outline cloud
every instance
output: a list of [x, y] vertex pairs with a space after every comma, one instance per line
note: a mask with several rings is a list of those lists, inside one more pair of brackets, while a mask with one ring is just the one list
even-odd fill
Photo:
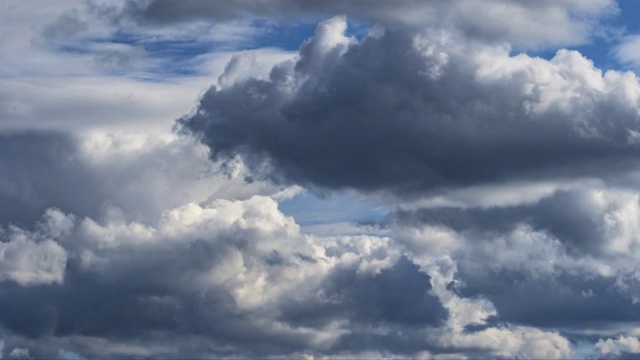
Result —
[[68, 234], [73, 225], [74, 216], [67, 216], [56, 209], [49, 209], [45, 214], [44, 222], [40, 224], [39, 231], [32, 233], [13, 226], [0, 231], [2, 241], [0, 245], [0, 281], [12, 281], [24, 286], [43, 284], [63, 283], [67, 256], [65, 249], [61, 247], [55, 239]]
[[629, 354], [635, 354], [640, 353], [640, 340], [635, 337], [626, 337], [621, 335], [616, 339], [607, 339], [605, 340], [601, 339], [597, 342], [596, 347], [600, 352], [604, 356], [618, 356], [624, 353]]
[[[600, 185], [587, 182], [572, 189], [557, 190], [535, 202], [487, 207], [472, 202], [466, 206], [447, 204], [426, 209], [394, 212], [391, 236], [406, 247], [419, 264], [435, 263], [434, 257], [449, 259], [445, 263], [454, 270], [427, 271], [433, 279], [438, 279], [437, 273], [447, 274], [440, 282], [443, 294], [452, 299], [484, 299], [490, 306], [478, 325], [471, 325], [472, 331], [483, 331], [483, 327], [501, 328], [495, 325], [503, 323], [541, 329], [559, 329], [560, 335], [574, 341], [596, 341], [584, 329], [607, 335], [605, 329], [624, 332], [625, 325], [637, 318], [638, 286], [636, 265], [638, 256], [636, 234], [638, 205], [637, 190]], [[469, 324], [461, 323], [457, 328], [469, 329]]]
[[624, 38], [622, 40], [614, 49], [613, 52], [618, 61], [624, 65], [626, 65], [634, 69], [638, 69], [640, 65], [640, 36], [636, 35], [632, 35]]
[[24, 226], [31, 226], [47, 208], [54, 207], [83, 214], [93, 213], [100, 202], [99, 198], [105, 194], [98, 184], [98, 180], [92, 172], [79, 161], [72, 137], [64, 134], [29, 132], [24, 133], [0, 135], [0, 167], [2, 171], [0, 175], [0, 200], [1, 198], [0, 215], [3, 224], [12, 223]]
[[[610, 0], [522, 1], [506, 0], [327, 2], [270, 1], [176, 2], [145, 0], [64, 4], [52, 2], [31, 8], [9, 2], [0, 16], [0, 77], [0, 233], [0, 357], [48, 358], [139, 357], [167, 358], [274, 357], [319, 358], [569, 358], [598, 350], [602, 356], [625, 356], [636, 352], [640, 276], [638, 272], [640, 215], [637, 171], [640, 87], [633, 72], [602, 71], [578, 52], [556, 47], [583, 44], [608, 31], [602, 23], [618, 9]], [[314, 34], [294, 52], [274, 48], [305, 35], [308, 24], [320, 21]], [[518, 52], [531, 49], [557, 51], [545, 59]], [[198, 105], [185, 115], [200, 92]]]
[[77, 34], [87, 30], [88, 27], [87, 22], [80, 19], [80, 15], [77, 9], [74, 8], [59, 15], [55, 22], [45, 27], [42, 33], [44, 40], [51, 42], [65, 41]]
[[609, 188], [601, 186], [585, 186], [569, 190], [558, 190], [536, 202], [507, 206], [497, 206], [489, 208], [476, 207], [464, 208], [446, 206], [410, 211], [397, 211], [394, 216], [403, 224], [427, 224], [433, 227], [451, 228], [458, 232], [466, 233], [503, 234], [528, 226], [532, 232], [542, 232], [558, 239], [570, 254], [580, 256], [588, 255], [597, 256], [614, 256], [631, 253], [635, 242], [633, 234], [638, 224], [635, 215], [638, 211], [638, 194], [632, 190]]
[[0, 222], [5, 225], [10, 223], [29, 228], [47, 208], [55, 207], [79, 217], [100, 218], [105, 212], [120, 213], [124, 216], [149, 221], [157, 219], [164, 210], [191, 202], [203, 202], [209, 198], [244, 199], [256, 194], [275, 195], [286, 189], [256, 180], [251, 184], [245, 184], [246, 170], [241, 162], [229, 162], [224, 170], [208, 161], [208, 150], [193, 139], [169, 134], [164, 135], [142, 134], [110, 134], [93, 133], [79, 136], [56, 132], [40, 132], [20, 132], [0, 135], [0, 200]]
[[570, 343], [564, 338], [556, 333], [545, 332], [534, 328], [521, 327], [503, 328], [505, 329], [492, 328], [484, 330], [471, 334], [457, 335], [448, 340], [454, 346], [466, 348], [493, 349], [495, 355], [507, 358], [512, 358], [516, 357], [526, 359], [556, 359], [570, 358], [572, 354]]
[[245, 1], [217, 1], [205, 3], [197, 1], [187, 1], [177, 4], [171, 1], [155, 0], [151, 1], [129, 1], [122, 6], [105, 8], [110, 18], [119, 20], [130, 19], [141, 23], [166, 26], [170, 24], [209, 20], [220, 21], [250, 17], [281, 20], [291, 17], [310, 20], [343, 14], [356, 19], [381, 23], [387, 26], [398, 26], [446, 28], [450, 31], [457, 31], [471, 37], [500, 42], [504, 41], [527, 47], [536, 47], [578, 44], [588, 41], [602, 17], [611, 16], [617, 12], [616, 2], [608, 0], [573, 1], [554, 2], [486, 1], [467, 0], [454, 2], [444, 1], [396, 1], [391, 4], [385, 1], [375, 1], [364, 4], [358, 1], [331, 1], [320, 4], [285, 0], [272, 1], [268, 3]]
[[[255, 196], [243, 201], [216, 200], [205, 206], [189, 204], [165, 212], [156, 224], [148, 225], [116, 216], [97, 221], [90, 218], [77, 219], [75, 225], [56, 210], [48, 211], [43, 225], [53, 233], [64, 232], [66, 236], [58, 242], [68, 257], [64, 282], [29, 287], [0, 284], [0, 323], [14, 334], [32, 338], [54, 337], [52, 341], [64, 342], [67, 350], [91, 357], [92, 346], [80, 346], [75, 342], [88, 336], [96, 337], [95, 341], [116, 341], [123, 336], [136, 339], [149, 355], [163, 354], [167, 349], [153, 349], [154, 340], [166, 337], [186, 339], [185, 344], [199, 343], [201, 336], [215, 340], [212, 347], [178, 348], [180, 354], [219, 356], [229, 350], [249, 356], [306, 351], [321, 353], [338, 350], [355, 351], [354, 346], [365, 348], [371, 339], [384, 333], [383, 340], [400, 353], [428, 345], [420, 335], [427, 329], [437, 327], [448, 315], [430, 291], [430, 278], [400, 252], [390, 239], [370, 236], [317, 237], [301, 234], [296, 223], [278, 211], [276, 202], [269, 197]], [[119, 349], [101, 355], [138, 356], [137, 351]], [[6, 337], [8, 352], [23, 340]]]
[[577, 52], [561, 50], [550, 61], [523, 55], [511, 56], [508, 49], [428, 37], [414, 37], [402, 32], [386, 31], [382, 34], [372, 34], [359, 42], [340, 34], [345, 28], [345, 19], [335, 18], [320, 24], [316, 36], [301, 45], [299, 61], [274, 66], [269, 80], [248, 79], [226, 87], [212, 87], [201, 99], [196, 112], [179, 120], [184, 130], [200, 136], [216, 159], [239, 155], [257, 172], [270, 179], [329, 189], [353, 188], [364, 191], [386, 190], [400, 194], [499, 182], [530, 179], [547, 180], [586, 177], [612, 178], [630, 170], [640, 150], [634, 135], [638, 130], [638, 81], [632, 73], [602, 72]]

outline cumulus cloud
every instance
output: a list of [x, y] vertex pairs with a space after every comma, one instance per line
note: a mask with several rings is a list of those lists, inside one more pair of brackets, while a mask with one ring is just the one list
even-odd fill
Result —
[[621, 335], [616, 339], [607, 339], [605, 340], [601, 339], [596, 343], [596, 347], [602, 355], [607, 356], [618, 356], [624, 353], [629, 354], [635, 354], [640, 353], [640, 340], [635, 337], [626, 337]]
[[33, 233], [13, 226], [0, 231], [2, 239], [0, 243], [0, 281], [12, 281], [24, 286], [33, 285], [59, 283], [63, 282], [67, 257], [66, 251], [55, 239], [68, 235], [73, 225], [74, 217], [62, 213], [56, 209], [49, 209], [45, 214], [44, 218], [37, 231]]
[[[215, 339], [216, 345], [204, 353], [193, 350], [199, 356], [219, 356], [229, 350], [249, 356], [306, 351], [321, 353], [335, 349], [349, 351], [368, 348], [369, 339], [379, 338], [400, 353], [417, 349], [415, 342], [427, 329], [437, 327], [448, 315], [430, 291], [430, 278], [402, 254], [389, 238], [366, 236], [350, 236], [321, 238], [302, 234], [297, 224], [277, 210], [277, 202], [268, 197], [255, 196], [243, 201], [216, 200], [205, 206], [189, 204], [165, 212], [157, 223], [149, 225], [114, 217], [96, 221], [90, 218], [78, 219], [74, 224], [68, 215], [64, 220], [56, 210], [48, 211], [42, 226], [52, 233], [64, 232], [66, 238], [59, 249], [68, 256], [67, 273], [58, 274], [58, 285], [22, 288], [0, 285], [0, 299], [7, 309], [0, 312], [0, 322], [9, 330], [27, 337], [53, 336], [60, 341], [69, 341], [68, 350], [86, 354], [91, 347], [73, 347], [72, 337], [94, 336], [115, 341], [125, 333], [142, 340], [148, 331], [159, 336], [184, 337], [188, 344], [202, 336]], [[33, 306], [42, 307], [42, 311], [31, 313], [28, 321], [19, 321]], [[38, 282], [27, 275], [15, 279], [23, 285]], [[136, 351], [110, 353], [136, 357]], [[42, 275], [39, 283], [53, 283], [51, 279]], [[186, 355], [190, 351], [187, 345], [178, 353]], [[30, 267], [42, 263], [31, 261]], [[34, 252], [33, 247], [23, 250]], [[402, 339], [407, 335], [412, 341]]]
[[[559, 190], [533, 203], [488, 208], [447, 206], [418, 210], [396, 212], [393, 233], [397, 241], [404, 244], [417, 256], [450, 256], [456, 265], [455, 275], [447, 283], [451, 291], [465, 298], [484, 297], [495, 307], [497, 319], [511, 323], [532, 326], [553, 326], [567, 329], [588, 327], [600, 323], [622, 323], [636, 318], [637, 291], [636, 266], [638, 255], [636, 234], [638, 201], [636, 190], [610, 188], [591, 184], [569, 190]], [[537, 299], [534, 307], [528, 299]]]
[[504, 329], [492, 328], [480, 331], [475, 333], [455, 336], [449, 340], [451, 344], [458, 347], [483, 348], [493, 349], [497, 356], [508, 358], [539, 359], [562, 359], [571, 357], [572, 351], [568, 340], [556, 333], [545, 332], [534, 328], [517, 327], [512, 329], [508, 328]]
[[428, 36], [416, 37], [392, 30], [372, 34], [360, 42], [341, 34], [345, 27], [344, 19], [334, 18], [319, 25], [316, 36], [302, 44], [298, 61], [274, 66], [269, 80], [248, 79], [225, 87], [212, 87], [202, 98], [196, 112], [179, 120], [184, 129], [200, 136], [215, 158], [241, 155], [254, 170], [271, 179], [330, 189], [353, 188], [366, 191], [390, 190], [398, 193], [424, 191], [510, 180], [571, 178], [588, 176], [606, 178], [615, 177], [631, 169], [640, 149], [634, 135], [638, 130], [638, 81], [633, 73], [602, 72], [577, 52], [561, 50], [550, 61], [522, 54], [512, 57], [508, 48], [483, 46]]
[[163, 211], [190, 202], [202, 202], [209, 198], [244, 199], [256, 194], [285, 196], [283, 187], [258, 181], [246, 185], [245, 180], [249, 175], [241, 161], [229, 161], [224, 169], [208, 160], [208, 150], [192, 139], [171, 134], [161, 135], [136, 133], [120, 134], [91, 133], [81, 136], [58, 132], [33, 132], [0, 134], [0, 186], [0, 222], [5, 225], [11, 223], [25, 227], [31, 226], [47, 208], [54, 207], [81, 217], [99, 218], [107, 211], [122, 212], [124, 216], [150, 221], [158, 218]]

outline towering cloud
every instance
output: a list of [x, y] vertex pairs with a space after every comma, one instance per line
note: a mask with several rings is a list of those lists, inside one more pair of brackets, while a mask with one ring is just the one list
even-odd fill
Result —
[[603, 73], [577, 52], [561, 50], [550, 60], [510, 54], [508, 48], [484, 45], [439, 35], [417, 35], [391, 30], [374, 32], [359, 42], [344, 35], [345, 18], [334, 18], [319, 25], [316, 35], [301, 46], [299, 60], [275, 66], [268, 80], [247, 79], [220, 88], [212, 87], [202, 98], [194, 114], [179, 120], [185, 129], [199, 135], [210, 148], [215, 159], [241, 155], [254, 170], [271, 179], [333, 189], [386, 190], [397, 192], [416, 192], [501, 181], [533, 179], [541, 180], [590, 176], [605, 178], [620, 176], [633, 167], [640, 153], [637, 137], [640, 126], [638, 99], [640, 87], [634, 74], [611, 71]]

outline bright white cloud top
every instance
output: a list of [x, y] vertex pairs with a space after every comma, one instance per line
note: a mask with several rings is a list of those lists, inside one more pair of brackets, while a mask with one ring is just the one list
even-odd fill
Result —
[[0, 356], [6, 358], [531, 358], [637, 357], [640, 352], [640, 272], [640, 94], [638, 37], [632, 17], [640, 11], [633, 1], [594, 0], [326, 1], [161, 1], [7, 1], [0, 3], [0, 329]]

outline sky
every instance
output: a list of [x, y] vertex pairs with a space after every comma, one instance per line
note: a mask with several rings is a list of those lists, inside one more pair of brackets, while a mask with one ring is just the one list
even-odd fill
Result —
[[166, 0], [0, 0], [0, 359], [168, 358], [427, 359], [521, 358], [526, 359], [640, 358], [640, 101], [640, 3], [634, 0], [381, 0], [307, 1], [285, 0], [174, 1]]

